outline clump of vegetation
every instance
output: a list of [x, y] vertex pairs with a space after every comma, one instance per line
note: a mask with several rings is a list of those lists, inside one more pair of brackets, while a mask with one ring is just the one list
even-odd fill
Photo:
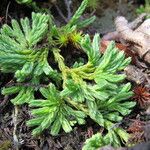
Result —
[[4, 142], [0, 144], [0, 150], [7, 150], [12, 147], [12, 144], [10, 140], [8, 140], [4, 141]]
[[[92, 136], [91, 138], [87, 139], [84, 145], [82, 150], [97, 150], [101, 147], [108, 145], [112, 145], [112, 146], [116, 147], [120, 146], [121, 148], [119, 136], [117, 136], [115, 132], [116, 132], [116, 129], [114, 130], [109, 130], [107, 134], [104, 136], [101, 135], [103, 134], [98, 133]], [[129, 136], [127, 133], [126, 134], [124, 130], [122, 133], [122, 128], [120, 131], [120, 128], [117, 132], [121, 132], [119, 133], [123, 135], [122, 136], [126, 137], [126, 141], [128, 140]]]
[[[11, 26], [5, 25], [2, 27], [0, 35], [0, 68], [3, 73], [10, 73], [14, 74], [14, 83], [3, 88], [2, 93], [4, 95], [12, 95], [15, 97], [10, 101], [15, 105], [21, 105], [27, 103], [31, 109], [31, 112], [34, 118], [27, 121], [27, 125], [34, 128], [32, 132], [34, 136], [41, 134], [46, 128], [53, 135], [59, 134], [61, 127], [66, 133], [70, 132], [77, 123], [81, 125], [86, 123], [86, 118], [89, 117], [98, 124], [106, 129], [108, 133], [105, 137], [99, 136], [106, 144], [110, 144], [114, 146], [120, 146], [121, 142], [127, 142], [129, 135], [122, 129], [114, 126], [114, 123], [121, 121], [123, 117], [129, 114], [136, 103], [128, 100], [133, 94], [130, 90], [131, 86], [130, 83], [124, 84], [122, 82], [126, 76], [121, 71], [131, 62], [130, 58], [125, 58], [124, 53], [116, 48], [114, 42], [111, 42], [104, 54], [100, 54], [100, 37], [96, 33], [92, 41], [90, 37], [91, 36], [82, 34], [79, 30], [80, 29], [87, 26], [94, 21], [95, 17], [92, 17], [86, 20], [81, 21], [80, 17], [88, 4], [88, 0], [83, 0], [81, 5], [68, 23], [68, 24], [62, 27], [57, 27], [52, 20], [50, 15], [39, 13], [32, 13], [31, 23], [29, 18], [21, 19], [19, 24], [16, 20], [12, 20]], [[78, 59], [74, 62], [70, 61], [75, 59], [75, 55], [70, 55], [68, 60], [67, 55], [77, 51], [80, 55], [80, 59]], [[100, 142], [98, 145], [101, 146]]]
[[95, 10], [99, 7], [100, 3], [100, 1], [98, 0], [91, 0], [93, 1], [89, 1], [88, 6], [91, 10]]
[[145, 4], [140, 6], [141, 7], [137, 8], [136, 12], [139, 14], [145, 13], [149, 14], [148, 15], [149, 18], [150, 10], [150, 1], [149, 0], [145, 0]]

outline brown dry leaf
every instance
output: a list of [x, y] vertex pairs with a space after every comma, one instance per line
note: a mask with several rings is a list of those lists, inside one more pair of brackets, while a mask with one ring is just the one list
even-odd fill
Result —
[[140, 86], [136, 86], [134, 89], [134, 94], [135, 94], [133, 98], [135, 99], [133, 100], [136, 100], [138, 104], [139, 104], [141, 108], [148, 108], [146, 107], [150, 105], [150, 91], [149, 93], [150, 90], [147, 88], [141, 85]]
[[145, 124], [145, 122], [141, 121], [138, 119], [134, 120], [133, 121], [127, 130], [128, 132], [132, 133], [139, 132], [143, 132], [143, 127]]
[[132, 136], [130, 136], [128, 143], [129, 144], [137, 143], [145, 141], [144, 140], [144, 128], [142, 127], [144, 127], [146, 123], [145, 122], [138, 119], [134, 120], [133, 121], [130, 126], [129, 126], [127, 130]]

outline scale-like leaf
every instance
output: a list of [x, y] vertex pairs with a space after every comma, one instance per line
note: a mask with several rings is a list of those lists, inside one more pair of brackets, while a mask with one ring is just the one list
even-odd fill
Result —
[[[32, 119], [27, 122], [27, 125], [31, 126], [35, 126], [38, 127], [33, 130], [33, 134], [36, 135], [43, 131], [45, 129], [50, 129], [52, 135], [57, 135], [62, 127], [65, 132], [69, 132], [72, 130], [72, 126], [71, 128], [73, 121], [74, 123], [78, 122], [81, 123], [85, 123], [83, 119], [87, 116], [81, 111], [75, 110], [68, 106], [63, 102], [63, 97], [53, 84], [51, 84], [46, 88], [42, 88], [40, 89], [41, 93], [46, 99], [47, 100], [34, 100], [34, 99], [29, 102], [30, 107], [37, 107], [32, 110], [32, 115], [36, 117], [37, 117], [37, 120], [36, 118]], [[38, 119], [39, 117], [40, 119], [40, 121], [38, 121]], [[43, 115], [44, 117], [45, 118], [41, 118]]]

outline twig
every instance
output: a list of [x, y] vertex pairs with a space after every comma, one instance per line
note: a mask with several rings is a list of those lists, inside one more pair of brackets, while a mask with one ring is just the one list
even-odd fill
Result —
[[71, 10], [71, 2], [72, 4], [71, 0], [64, 0], [67, 10], [67, 20], [69, 21], [70, 20], [72, 15]]
[[4, 95], [4, 99], [0, 104], [0, 111], [1, 113], [9, 101], [9, 97], [6, 95], [5, 97]]
[[7, 24], [8, 19], [8, 15], [9, 7], [11, 3], [11, 2], [10, 0], [7, 6], [6, 10], [5, 23]]
[[19, 150], [19, 141], [17, 135], [17, 121], [18, 111], [18, 107], [16, 104], [14, 108], [13, 119], [14, 128], [13, 131], [13, 141], [16, 148], [16, 150]]
[[130, 27], [133, 31], [134, 30], [141, 25], [144, 21], [147, 15], [144, 13], [140, 15], [140, 16], [130, 23], [129, 24], [129, 29]]
[[67, 24], [68, 21], [67, 18], [66, 18], [59, 7], [55, 4], [54, 5], [56, 8], [59, 14]]
[[[148, 19], [143, 22], [142, 25], [135, 30], [131, 29], [129, 25], [127, 19], [121, 16], [119, 17], [117, 17], [115, 21], [116, 29], [120, 35], [121, 38], [126, 41], [134, 44], [134, 47], [136, 51], [141, 59], [143, 58], [145, 62], [149, 63], [150, 65], [150, 55], [149, 51], [150, 45], [150, 37], [149, 32], [150, 20], [148, 20]], [[144, 55], [144, 59], [143, 57]]]
[[[132, 22], [128, 24], [130, 25], [128, 25], [130, 29], [134, 30], [143, 23], [144, 19], [145, 21], [146, 14], [142, 14]], [[103, 36], [103, 40], [114, 40], [119, 41], [120, 39], [121, 38], [119, 33], [117, 32], [119, 31], [113, 31], [115, 32], [111, 32]]]

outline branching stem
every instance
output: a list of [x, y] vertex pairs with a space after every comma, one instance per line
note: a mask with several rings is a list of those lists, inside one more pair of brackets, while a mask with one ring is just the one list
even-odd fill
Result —
[[64, 59], [60, 53], [58, 52], [61, 50], [57, 49], [54, 49], [53, 51], [55, 59], [58, 64], [59, 68], [62, 73], [63, 83], [63, 88], [65, 87], [66, 79], [67, 81], [67, 76], [70, 75], [74, 81], [81, 83], [83, 79], [92, 80], [93, 80], [94, 76], [94, 73], [93, 73], [96, 68], [92, 66], [94, 65], [93, 64], [89, 62], [86, 64], [77, 68], [69, 68], [65, 65], [64, 60]]
[[67, 98], [67, 102], [69, 103], [77, 109], [83, 111], [86, 115], [90, 115], [89, 114], [88, 110], [85, 105], [81, 104], [79, 104], [75, 102], [69, 98]]
[[19, 150], [19, 141], [17, 135], [17, 123], [18, 111], [18, 107], [16, 104], [14, 107], [13, 120], [14, 127], [13, 131], [13, 135], [14, 145], [16, 146], [16, 150]]

